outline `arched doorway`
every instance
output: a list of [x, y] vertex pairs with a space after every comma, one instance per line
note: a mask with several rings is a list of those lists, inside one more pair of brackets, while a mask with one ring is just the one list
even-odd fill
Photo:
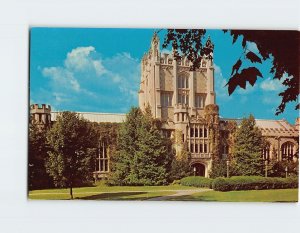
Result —
[[193, 173], [195, 176], [205, 176], [205, 165], [204, 165], [201, 163], [195, 163], [191, 165]]

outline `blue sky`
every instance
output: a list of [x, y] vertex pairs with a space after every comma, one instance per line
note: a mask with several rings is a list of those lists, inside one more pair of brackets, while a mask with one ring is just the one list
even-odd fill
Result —
[[[138, 106], [137, 92], [139, 88], [140, 74], [140, 62], [143, 55], [149, 48], [154, 29], [111, 29], [39, 28], [32, 28], [30, 34], [30, 103], [50, 104], [54, 110], [124, 113], [128, 112], [131, 106]], [[289, 104], [283, 114], [275, 117], [275, 111], [280, 102], [278, 94], [283, 88], [279, 80], [274, 80], [269, 72], [271, 65], [270, 59], [259, 66], [264, 78], [259, 80], [254, 87], [247, 85], [246, 90], [238, 88], [232, 95], [228, 96], [227, 87], [224, 87], [227, 82], [231, 72], [232, 66], [241, 55], [242, 51], [240, 38], [233, 46], [231, 37], [220, 30], [208, 30], [207, 35], [210, 35], [215, 47], [214, 53], [215, 73], [215, 87], [217, 99], [217, 103], [220, 107], [220, 116], [231, 118], [239, 118], [247, 116], [251, 113], [258, 119], [286, 119], [293, 124], [298, 113], [293, 109], [295, 104]], [[247, 44], [250, 50], [257, 52], [256, 44]], [[159, 35], [162, 44], [165, 31], [160, 31]]]

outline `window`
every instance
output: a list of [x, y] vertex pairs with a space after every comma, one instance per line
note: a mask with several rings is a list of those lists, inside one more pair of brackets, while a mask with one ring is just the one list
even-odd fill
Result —
[[195, 97], [195, 107], [200, 108], [204, 108], [205, 104], [205, 94], [196, 94]]
[[194, 137], [194, 128], [190, 128], [190, 137]]
[[186, 90], [185, 89], [189, 88], [189, 81], [188, 74], [186, 73], [182, 73], [181, 75], [180, 73], [177, 80], [178, 84], [178, 103], [181, 104], [189, 105], [189, 92]]
[[189, 88], [189, 81], [188, 74], [180, 74], [178, 77], [178, 88]]
[[289, 142], [285, 142], [287, 143], [282, 144], [281, 149], [282, 156], [282, 160], [291, 160], [289, 161], [293, 160], [294, 153], [293, 148], [294, 147], [293, 143]]
[[207, 138], [208, 136], [208, 132], [206, 128], [204, 128], [204, 138]]
[[162, 133], [163, 137], [167, 138], [171, 138], [171, 133], [172, 135], [171, 130], [162, 130]]
[[98, 171], [103, 172], [107, 172], [109, 171], [108, 160], [107, 150], [106, 146], [104, 142], [101, 142], [101, 144], [99, 148], [98, 155]]
[[207, 153], [207, 144], [205, 142], [204, 147], [204, 153]]
[[198, 128], [195, 128], [195, 137], [198, 137]]
[[200, 128], [200, 134], [199, 132], [201, 139], [203, 136], [203, 130], [204, 129]]
[[164, 92], [165, 93], [161, 93], [161, 106], [165, 107], [172, 106], [172, 93]]
[[198, 153], [198, 144], [196, 142], [195, 147], [195, 153]]
[[200, 153], [203, 153], [203, 144], [200, 144]]
[[183, 94], [179, 93], [178, 96], [178, 103], [183, 104], [189, 105], [189, 95], [187, 94]]
[[191, 153], [194, 153], [194, 145], [195, 144], [191, 143], [190, 148]]
[[269, 161], [270, 159], [270, 145], [266, 145], [263, 149], [263, 159]]

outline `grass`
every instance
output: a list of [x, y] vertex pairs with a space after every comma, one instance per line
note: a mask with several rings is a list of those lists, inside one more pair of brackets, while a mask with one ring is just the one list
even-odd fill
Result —
[[168, 200], [187, 201], [210, 201], [233, 202], [298, 202], [298, 189], [276, 189], [274, 190], [258, 190], [236, 191], [224, 192], [214, 191], [210, 191], [198, 193], [186, 196], [174, 197]]
[[[146, 200], [146, 199], [174, 194], [176, 190], [187, 190], [196, 189], [198, 188], [178, 185], [158, 186], [107, 186], [101, 183], [94, 187], [89, 187], [73, 188], [73, 194], [75, 199], [96, 200]], [[55, 200], [63, 200], [70, 199], [69, 189], [46, 189], [42, 190], [35, 190], [29, 192], [29, 199]]]
[[[87, 200], [146, 200], [152, 198], [165, 196], [175, 194], [177, 190], [201, 190], [200, 188], [179, 185], [157, 186], [107, 186], [102, 183], [98, 183], [96, 187], [88, 187], [74, 188], [73, 191], [74, 199]], [[203, 191], [189, 195], [170, 197], [166, 200], [185, 201], [211, 201], [234, 202], [294, 202], [298, 201], [298, 189], [287, 189], [265, 190], [229, 191], [231, 192], [207, 191], [202, 190]], [[44, 190], [38, 190], [30, 191], [28, 198], [30, 199], [49, 200], [65, 200], [70, 199], [69, 189], [46, 189]]]
[[[97, 193], [75, 193], [74, 198], [74, 199], [83, 200], [146, 200], [150, 198], [153, 198], [168, 195], [176, 193], [171, 191], [151, 192], [141, 192], [135, 191], [133, 192], [119, 192]], [[48, 200], [66, 200], [70, 199], [70, 195], [68, 194], [56, 193], [48, 194], [50, 193], [44, 194], [46, 193], [39, 193], [37, 194], [29, 194], [29, 199]]]

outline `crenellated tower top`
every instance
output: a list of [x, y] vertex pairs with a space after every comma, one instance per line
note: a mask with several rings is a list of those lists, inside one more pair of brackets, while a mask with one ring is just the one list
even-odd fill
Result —
[[32, 104], [30, 107], [30, 119], [31, 123], [34, 123], [42, 127], [49, 127], [51, 124], [51, 107], [50, 105], [42, 104], [41, 106], [38, 104]]

